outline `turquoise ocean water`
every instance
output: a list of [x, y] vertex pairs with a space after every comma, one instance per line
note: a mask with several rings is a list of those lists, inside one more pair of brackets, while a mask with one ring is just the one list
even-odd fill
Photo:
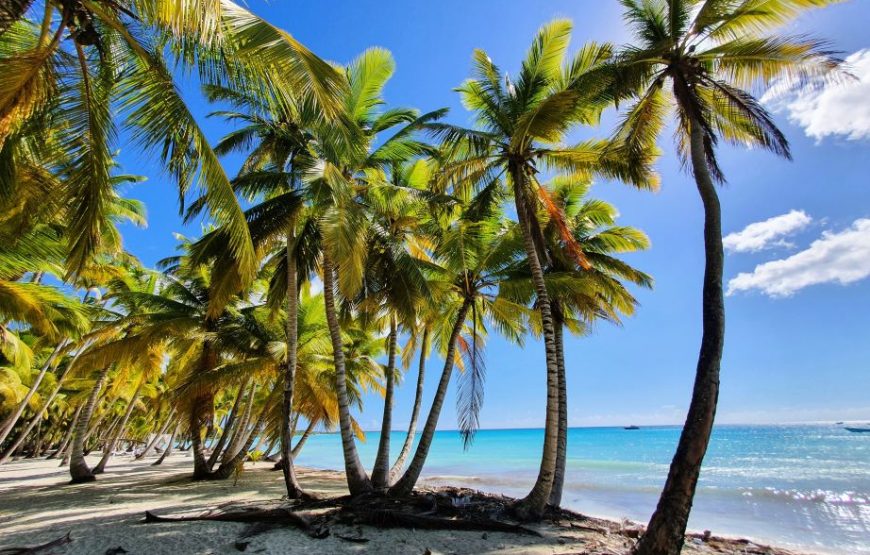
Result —
[[[705, 462], [689, 527], [694, 530], [710, 530], [717, 534], [743, 536], [783, 546], [824, 553], [870, 553], [870, 434], [856, 434], [833, 425], [717, 426]], [[646, 522], [654, 507], [679, 435], [678, 427], [645, 427], [632, 432], [621, 428], [571, 428], [564, 505], [585, 514]], [[544, 433], [540, 429], [480, 430], [469, 450], [465, 451], [457, 431], [438, 431], [423, 476], [424, 485], [452, 484], [517, 496], [527, 493], [536, 476]], [[318, 468], [343, 469], [339, 438], [335, 433], [312, 436], [297, 460], [300, 465]], [[367, 433], [367, 441], [358, 443], [362, 460], [369, 466], [374, 461], [379, 433]], [[405, 435], [394, 431], [391, 437], [393, 455], [399, 451]]]

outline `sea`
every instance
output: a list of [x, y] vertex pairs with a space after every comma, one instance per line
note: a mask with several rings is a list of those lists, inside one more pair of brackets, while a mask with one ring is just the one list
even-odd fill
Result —
[[[716, 426], [705, 460], [689, 524], [690, 531], [710, 530], [717, 535], [745, 537], [758, 542], [815, 553], [870, 554], [870, 433], [852, 433], [837, 425]], [[631, 431], [620, 427], [570, 428], [563, 506], [590, 515], [645, 523], [654, 509], [679, 436], [679, 427], [644, 427]], [[543, 429], [480, 430], [467, 450], [457, 431], [437, 431], [421, 480], [424, 485], [453, 485], [521, 497], [531, 488], [538, 471], [543, 440]], [[298, 465], [324, 469], [343, 469], [339, 435], [335, 434], [312, 435], [297, 459]], [[358, 446], [362, 460], [369, 466], [374, 460], [380, 434], [371, 431]], [[404, 441], [404, 433], [392, 432], [391, 445], [394, 457]]]

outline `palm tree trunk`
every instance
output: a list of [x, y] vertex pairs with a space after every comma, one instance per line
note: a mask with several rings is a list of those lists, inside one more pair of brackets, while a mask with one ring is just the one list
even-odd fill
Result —
[[427, 345], [429, 330], [425, 327], [422, 338], [415, 397], [411, 418], [407, 434], [399, 455], [390, 471], [391, 481], [395, 481], [397, 475], [402, 471], [405, 461], [411, 450], [416, 434], [416, 428], [423, 397]]
[[724, 344], [725, 317], [722, 285], [724, 265], [720, 204], [706, 161], [703, 128], [692, 120], [690, 136], [690, 156], [695, 179], [705, 212], [704, 240], [705, 250], [705, 269], [703, 285], [702, 320], [703, 324], [702, 339], [692, 397], [688, 413], [663, 491], [645, 533], [635, 547], [635, 553], [641, 555], [676, 555], [681, 551], [685, 537], [685, 532], [702, 464], [712, 431], [718, 399], [720, 366]]
[[559, 396], [558, 385], [558, 358], [555, 340], [555, 331], [549, 298], [545, 283], [543, 270], [532, 233], [531, 219], [536, 215], [527, 213], [525, 168], [517, 163], [511, 162], [510, 169], [514, 184], [515, 203], [524, 245], [537, 298], [537, 306], [541, 317], [546, 359], [547, 397], [543, 452], [537, 480], [529, 494], [519, 504], [517, 509], [522, 518], [537, 519], [542, 517], [551, 493], [556, 466], [558, 446]]
[[302, 435], [293, 447], [292, 450], [292, 455], [294, 458], [298, 456], [316, 426], [316, 421], [310, 421], [308, 425]]
[[408, 468], [402, 476], [389, 491], [390, 495], [405, 496], [411, 493], [423, 469], [435, 432], [452, 373], [457, 341], [472, 303], [471, 299], [466, 299], [456, 315], [456, 320], [452, 329], [445, 358], [443, 371], [419, 442], [413, 458]]
[[158, 460], [153, 463], [152, 466], [156, 466], [161, 465], [167, 456], [172, 452], [174, 440], [178, 433], [182, 423], [178, 422], [172, 432], [165, 448]]
[[241, 419], [236, 425], [233, 431], [229, 444], [220, 457], [221, 465], [232, 459], [238, 453], [246, 438], [246, 434], [251, 419], [251, 415], [255, 401], [255, 397], [258, 386], [255, 381], [251, 386], [247, 398], [244, 412]]
[[245, 462], [254, 440], [261, 432], [266, 422], [266, 418], [271, 408], [272, 404], [277, 388], [275, 388], [265, 401], [256, 421], [252, 429], [245, 435], [245, 439], [243, 444], [238, 451], [232, 458], [222, 462], [219, 468], [211, 474], [209, 478], [218, 480], [228, 478], [233, 475], [238, 468]]
[[36, 378], [25, 396], [12, 413], [4, 421], [0, 427], [0, 446], [5, 441], [38, 389], [46, 374], [63, 348], [66, 346], [66, 341], [62, 341], [57, 346], [44, 364]]
[[167, 429], [175, 422], [175, 409], [173, 406], [163, 423], [163, 424], [151, 440], [145, 447], [142, 452], [135, 456], [135, 460], [139, 460], [145, 458], [153, 449], [157, 444], [160, 438], [165, 434]]
[[75, 424], [75, 428], [70, 456], [70, 471], [72, 483], [80, 483], [94, 481], [96, 478], [86, 463], [84, 452], [86, 435], [88, 434], [88, 425], [95, 409], [100, 392], [109, 373], [110, 366], [106, 366], [101, 370], [99, 375], [83, 410]]
[[291, 225], [286, 244], [287, 270], [287, 313], [286, 326], [287, 358], [283, 383], [283, 389], [280, 437], [282, 471], [287, 493], [289, 499], [296, 499], [302, 496], [302, 489], [297, 480], [293, 461], [291, 425], [295, 382], [297, 367], [298, 335], [298, 287], [297, 264], [294, 250], [296, 241], [294, 220]]
[[328, 254], [323, 252], [323, 276], [325, 311], [332, 345], [336, 377], [336, 392], [338, 400], [340, 432], [341, 436], [347, 483], [351, 495], [357, 495], [372, 490], [372, 485], [360, 461], [355, 443], [351, 420], [347, 390], [345, 363], [342, 338], [338, 321], [334, 295], [336, 290], [335, 277], [335, 270]]
[[137, 386], [129, 402], [124, 415], [118, 426], [115, 434], [109, 438], [108, 446], [102, 458], [93, 470], [93, 474], [99, 474], [103, 473], [108, 462], [112, 457], [114, 451], [119, 439], [123, 434], [126, 429], [127, 424], [133, 412], [142, 388], [145, 382], [145, 378], [141, 377]]
[[66, 452], [67, 449], [72, 438], [74, 428], [84, 405], [79, 405], [76, 410], [72, 418], [69, 422], [67, 429], [63, 437], [57, 450], [48, 457], [48, 459], [54, 459]]
[[390, 470], [390, 440], [394, 390], [394, 379], [396, 356], [397, 336], [398, 332], [395, 318], [390, 316], [390, 331], [387, 341], [388, 363], [385, 369], [385, 389], [384, 406], [379, 444], [372, 474], [372, 484], [375, 489], [382, 489], [389, 487]]
[[0, 464], [5, 463], [12, 454], [23, 442], [36, 425], [40, 423], [44, 415], [55, 399], [61, 390], [64, 380], [67, 375], [69, 370], [75, 363], [76, 356], [73, 360], [58, 377], [57, 382], [54, 389], [41, 408], [31, 419], [18, 437], [5, 453], [0, 456]]
[[209, 470], [211, 470], [222, 452], [228, 440], [233, 433], [236, 419], [239, 408], [246, 389], [250, 380], [250, 376], [245, 376], [240, 384], [230, 412], [217, 443], [212, 450], [207, 462]]
[[559, 507], [561, 503], [566, 469], [568, 430], [567, 392], [566, 373], [564, 359], [564, 330], [560, 307], [554, 302], [554, 330], [558, 357], [559, 371], [558, 381], [559, 387], [559, 417], [556, 467], [549, 502], [553, 507]]

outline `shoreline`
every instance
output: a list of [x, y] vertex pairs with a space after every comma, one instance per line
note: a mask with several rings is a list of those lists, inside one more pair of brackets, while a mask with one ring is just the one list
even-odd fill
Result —
[[[192, 514], [233, 504], [267, 504], [280, 500], [284, 488], [279, 474], [270, 470], [272, 463], [247, 464], [235, 485], [232, 478], [225, 481], [192, 482], [187, 479], [192, 461], [182, 453], [169, 457], [160, 468], [151, 466], [153, 458], [137, 461], [117, 456], [96, 483], [69, 485], [67, 469], [58, 467], [58, 460], [20, 460], [0, 466], [0, 548], [41, 545], [71, 533], [72, 543], [55, 548], [52, 553], [70, 554], [103, 553], [118, 546], [130, 553], [184, 553], [209, 554], [242, 552], [239, 546], [252, 553], [304, 553], [308, 555], [367, 552], [394, 553], [508, 553], [550, 554], [555, 553], [626, 553], [638, 531], [636, 524], [595, 517], [581, 517], [582, 523], [545, 523], [534, 526], [543, 536], [538, 538], [495, 532], [421, 531], [348, 526], [348, 530], [325, 539], [312, 539], [293, 528], [277, 528], [242, 539], [248, 525], [225, 522], [178, 522], [166, 524], [142, 524], [145, 509], [164, 515]], [[688, 539], [683, 553], [767, 553], [773, 555], [807, 555], [811, 552], [764, 546], [748, 539], [715, 537], [708, 543], [695, 536]], [[336, 471], [298, 468], [301, 485], [312, 492], [336, 496], [347, 493], [342, 473]], [[340, 538], [347, 535], [367, 538], [365, 545]]]

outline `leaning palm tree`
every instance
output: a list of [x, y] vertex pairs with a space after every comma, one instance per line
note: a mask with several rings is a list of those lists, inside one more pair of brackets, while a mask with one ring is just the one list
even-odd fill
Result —
[[[551, 305], [546, 288], [542, 266], [546, 256], [542, 244], [536, 206], [539, 201], [550, 209], [551, 216], [560, 222], [560, 229], [567, 230], [561, 215], [537, 180], [538, 165], [582, 175], [598, 174], [627, 180], [639, 186], [654, 186], [649, 170], [653, 151], [626, 152], [620, 145], [604, 140], [588, 140], [572, 146], [559, 144], [576, 125], [597, 123], [601, 112], [613, 98], [610, 87], [612, 72], [606, 63], [613, 52], [608, 44], [586, 44], [565, 64], [572, 24], [560, 19], [543, 27], [536, 37], [514, 81], [500, 70], [484, 51], [474, 52], [474, 76], [458, 89], [466, 106], [474, 112], [480, 129], [466, 130], [444, 125], [439, 130], [442, 137], [468, 154], [443, 173], [446, 181], [482, 186], [504, 174], [509, 181], [523, 242], [537, 297], [537, 308], [541, 316], [545, 351], [547, 390], [545, 437], [539, 474], [531, 492], [518, 504], [518, 512], [530, 518], [540, 518], [550, 497], [557, 459], [558, 425], [558, 361]], [[566, 230], [563, 236], [580, 265], [589, 265]]]
[[[372, 171], [382, 170], [387, 165], [430, 152], [432, 148], [415, 138], [415, 132], [443, 116], [446, 111], [440, 110], [421, 115], [410, 109], [381, 109], [383, 88], [394, 71], [393, 58], [387, 50], [371, 47], [345, 68], [350, 90], [344, 99], [343, 114], [350, 131], [332, 126], [320, 126], [315, 130], [320, 161], [316, 173], [309, 177], [313, 207], [319, 218], [321, 242], [321, 266], [327, 322], [333, 346], [342, 444], [347, 481], [352, 495], [371, 490], [372, 484], [360, 461], [354, 440], [347, 391], [347, 380], [338, 310], [338, 300], [356, 298], [362, 285], [371, 223], [363, 201]], [[397, 127], [391, 136], [379, 143], [384, 133]]]
[[[258, 253], [268, 251], [267, 265], [281, 268], [271, 277], [268, 297], [273, 308], [285, 298], [287, 352], [282, 405], [281, 462], [289, 498], [299, 498], [302, 494], [292, 461], [290, 430], [298, 356], [298, 312], [300, 284], [309, 279], [312, 261], [302, 259], [307, 251], [301, 247], [311, 238], [299, 235], [301, 230], [311, 236], [314, 227], [301, 225], [306, 220], [299, 215], [303, 207], [302, 175], [313, 166], [313, 137], [308, 129], [319, 122], [322, 115], [312, 98], [280, 100], [230, 89], [212, 86], [205, 89], [211, 100], [225, 100], [234, 104], [235, 110], [216, 113], [227, 119], [244, 122], [243, 126], [224, 137], [215, 149], [219, 154], [243, 150], [247, 155], [240, 174], [234, 182], [235, 188], [249, 200], [260, 202], [245, 213], [255, 249]], [[206, 246], [200, 256], [212, 256], [217, 260], [212, 281], [212, 299], [221, 299], [239, 289], [244, 283], [235, 257], [230, 257], [225, 244], [232, 238], [222, 227], [220, 233], [226, 241]]]
[[[422, 471], [429, 452], [456, 361], [464, 354], [465, 363], [458, 402], [460, 429], [467, 446], [476, 432], [483, 396], [484, 363], [482, 347], [484, 321], [489, 319], [501, 332], [512, 340], [521, 343], [524, 332], [522, 325], [526, 308], [505, 298], [497, 298], [499, 281], [517, 260], [516, 251], [517, 237], [498, 209], [482, 217], [467, 217], [441, 219], [434, 256], [439, 266], [430, 284], [434, 303], [441, 308], [441, 325], [436, 326], [435, 333], [440, 339], [444, 367], [418, 445], [406, 471], [389, 490], [392, 495], [406, 495], [412, 491]], [[462, 336], [468, 325], [470, 340]], [[467, 210], [464, 216], [470, 216], [475, 211]]]
[[[559, 368], [559, 418], [556, 468], [549, 504], [555, 507], [560, 506], [565, 476], [568, 434], [568, 413], [567, 382], [564, 352], [564, 329], [576, 334], [588, 333], [598, 319], [620, 324], [622, 315], [632, 315], [637, 301], [622, 282], [647, 287], [651, 286], [653, 279], [613, 255], [647, 249], [650, 243], [645, 234], [634, 228], [615, 225], [616, 208], [603, 201], [584, 198], [591, 184], [589, 180], [557, 175], [548, 189], [554, 203], [564, 215], [571, 234], [589, 262], [589, 268], [579, 266], [563, 240], [559, 222], [553, 221], [542, 207], [540, 217], [548, 262], [544, 267], [547, 289], [551, 299]], [[500, 294], [524, 305], [534, 301], [534, 289], [529, 280], [527, 263], [523, 260], [511, 278], [502, 281]], [[533, 332], [541, 334], [540, 319], [533, 317], [530, 322]]]
[[837, 0], [643, 0], [623, 0], [626, 19], [635, 31], [638, 43], [623, 49], [617, 59], [619, 84], [639, 90], [637, 101], [626, 114], [616, 137], [627, 142], [629, 151], [646, 150], [661, 132], [669, 106], [676, 112], [678, 149], [687, 167], [691, 168], [704, 208], [705, 273], [703, 283], [703, 331], [691, 404], [660, 500], [647, 529], [635, 549], [640, 554], [674, 554], [680, 551], [700, 471], [713, 426], [718, 396], [720, 365], [724, 344], [723, 255], [720, 207], [715, 185], [725, 180], [715, 152], [720, 138], [738, 144], [764, 148], [789, 159], [789, 143], [763, 106], [748, 90], [769, 85], [776, 78], [786, 85], [834, 75], [840, 63], [822, 42], [802, 36], [771, 34], [809, 8], [830, 5]]

